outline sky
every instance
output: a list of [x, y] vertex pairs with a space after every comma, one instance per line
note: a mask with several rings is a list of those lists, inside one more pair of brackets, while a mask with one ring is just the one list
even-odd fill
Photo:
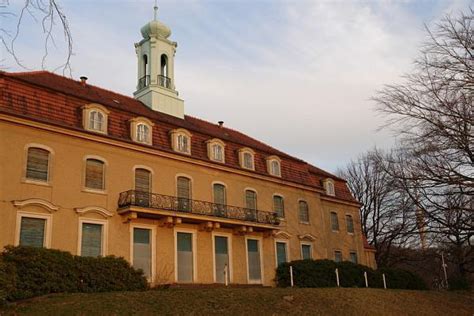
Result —
[[[332, 172], [373, 147], [388, 148], [393, 145], [396, 135], [382, 127], [386, 118], [375, 111], [376, 105], [371, 99], [384, 85], [403, 82], [403, 74], [413, 71], [413, 63], [423, 42], [427, 40], [424, 25], [432, 26], [447, 14], [457, 14], [473, 3], [467, 0], [377, 0], [370, 1], [262, 0], [158, 0], [158, 19], [170, 27], [172, 31], [171, 40], [179, 42], [175, 61], [175, 83], [180, 96], [185, 100], [185, 113], [213, 122], [224, 121], [226, 126], [243, 132], [278, 149]], [[154, 1], [57, 0], [67, 18], [73, 38], [72, 77], [88, 76], [88, 83], [131, 96], [137, 85], [137, 60], [133, 44], [141, 40], [140, 28], [152, 19]], [[24, 67], [18, 66], [2, 46], [0, 67], [8, 71], [41, 70], [45, 41], [40, 16], [34, 12], [25, 16], [15, 43], [16, 52]], [[0, 0], [0, 13], [9, 12], [15, 15], [0, 14], [0, 34], [9, 42], [13, 37], [23, 0]], [[65, 43], [61, 28], [57, 25], [53, 32], [55, 42], [49, 46], [45, 69], [54, 70], [65, 61]]]

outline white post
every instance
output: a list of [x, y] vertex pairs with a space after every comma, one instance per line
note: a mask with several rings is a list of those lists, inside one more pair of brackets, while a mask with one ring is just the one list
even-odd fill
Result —
[[290, 264], [290, 281], [291, 287], [294, 287], [293, 270], [293, 268]]
[[225, 285], [227, 288], [228, 284], [228, 265], [226, 264], [225, 263], [224, 272]]
[[368, 288], [368, 283], [367, 272], [364, 272], [365, 283], [367, 288]]
[[382, 275], [383, 279], [384, 289], [387, 289], [386, 280], [385, 274], [383, 273]]
[[448, 285], [447, 271], [446, 268], [447, 268], [447, 264], [445, 262], [444, 258], [444, 254], [443, 252], [441, 253], [442, 259], [442, 265], [444, 273], [446, 288], [450, 287]]
[[335, 270], [337, 285], [339, 287], [340, 287], [340, 283], [338, 269], [337, 267]]

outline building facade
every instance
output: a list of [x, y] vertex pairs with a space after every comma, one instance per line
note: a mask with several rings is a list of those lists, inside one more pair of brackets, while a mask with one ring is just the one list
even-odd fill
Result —
[[142, 28], [142, 40], [136, 44], [138, 71], [137, 89], [133, 98], [87, 84], [87, 77], [77, 81], [44, 71], [16, 73], [0, 72], [0, 213], [0, 248], [9, 245], [24, 245], [53, 248], [85, 256], [121, 256], [143, 271], [151, 283], [218, 283], [274, 285], [275, 268], [282, 262], [308, 258], [319, 259], [348, 260], [375, 267], [374, 250], [367, 245], [360, 229], [359, 204], [351, 195], [344, 180], [219, 123], [213, 124], [184, 114], [184, 101], [179, 98], [174, 81], [174, 59], [177, 44], [168, 39], [171, 33], [165, 25], [155, 19]]

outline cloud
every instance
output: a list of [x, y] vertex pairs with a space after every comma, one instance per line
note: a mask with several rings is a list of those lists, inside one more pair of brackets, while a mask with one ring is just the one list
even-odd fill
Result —
[[[224, 120], [226, 125], [244, 132], [271, 145], [316, 165], [332, 171], [360, 153], [374, 146], [391, 146], [393, 139], [389, 132], [376, 132], [384, 120], [374, 112], [375, 105], [370, 99], [383, 84], [398, 82], [404, 72], [410, 71], [419, 46], [425, 37], [422, 23], [434, 21], [447, 12], [456, 12], [468, 6], [468, 1], [438, 1], [208, 1], [160, 1], [159, 17], [173, 30], [172, 39], [179, 42], [175, 63], [176, 84], [181, 96], [185, 99], [186, 113], [212, 121]], [[73, 32], [76, 54], [73, 59], [74, 76], [87, 75], [93, 84], [131, 95], [136, 85], [136, 58], [132, 44], [140, 39], [139, 30], [152, 16], [150, 1], [126, 2], [69, 1], [64, 3]], [[32, 51], [31, 43], [24, 41], [23, 48]], [[25, 53], [25, 59], [33, 60], [32, 54]]]

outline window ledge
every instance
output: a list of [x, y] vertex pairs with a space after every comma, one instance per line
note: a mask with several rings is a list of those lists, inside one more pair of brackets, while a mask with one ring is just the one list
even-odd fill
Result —
[[339, 233], [341, 231], [337, 230], [332, 230], [333, 233]]
[[37, 180], [27, 179], [22, 179], [21, 183], [28, 184], [37, 185], [47, 187], [52, 187], [52, 184], [50, 182], [46, 181]]
[[310, 225], [310, 222], [301, 221], [298, 223], [305, 225]]
[[83, 187], [82, 192], [95, 194], [102, 195], [107, 195], [107, 191], [105, 190], [92, 189], [88, 188], [84, 188]]
[[352, 232], [347, 232], [348, 235], [354, 236], [355, 234]]
[[91, 129], [89, 128], [85, 128], [85, 130], [93, 133], [105, 135], [108, 135], [107, 131], [103, 131]]

